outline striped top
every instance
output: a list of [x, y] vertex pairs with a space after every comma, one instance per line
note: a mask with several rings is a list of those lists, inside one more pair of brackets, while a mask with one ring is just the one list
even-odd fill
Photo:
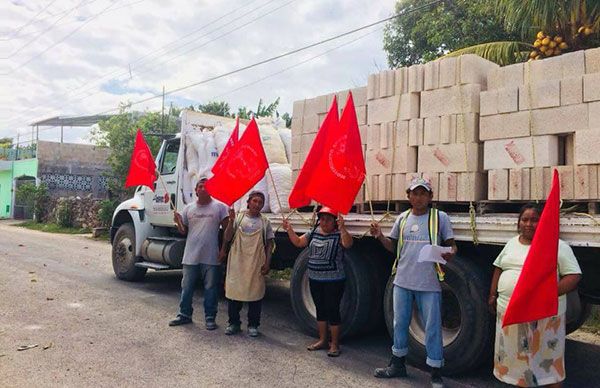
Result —
[[343, 262], [344, 254], [344, 249], [341, 243], [341, 233], [338, 231], [325, 235], [316, 231], [305, 234], [309, 241], [308, 275], [311, 280], [320, 281], [337, 281], [346, 279]]

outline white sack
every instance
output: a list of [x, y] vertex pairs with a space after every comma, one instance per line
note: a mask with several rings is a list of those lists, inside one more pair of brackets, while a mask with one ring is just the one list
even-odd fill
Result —
[[291, 142], [292, 134], [290, 129], [283, 127], [285, 128], [279, 128], [278, 131], [281, 139], [284, 145], [287, 159], [289, 164], [290, 162], [291, 164]]
[[[269, 201], [271, 212], [277, 214], [287, 211], [289, 211], [289, 206], [288, 199], [292, 186], [292, 172], [290, 164], [271, 164], [270, 167], [273, 180], [268, 179], [268, 185]], [[279, 196], [279, 202], [277, 199]]]

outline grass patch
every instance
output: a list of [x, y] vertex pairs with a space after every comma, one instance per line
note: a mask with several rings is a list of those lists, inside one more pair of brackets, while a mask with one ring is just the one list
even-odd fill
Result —
[[590, 316], [582, 326], [582, 329], [585, 331], [597, 334], [600, 334], [600, 310], [599, 306], [593, 306], [592, 309]]
[[292, 268], [286, 268], [282, 270], [276, 270], [272, 269], [269, 273], [268, 275], [271, 279], [282, 280], [291, 280]]
[[39, 223], [32, 221], [26, 221], [21, 223], [15, 224], [15, 226], [23, 227], [28, 229], [46, 232], [48, 233], [71, 234], [84, 234], [89, 233], [92, 231], [88, 228], [62, 227], [57, 224], [53, 223]]

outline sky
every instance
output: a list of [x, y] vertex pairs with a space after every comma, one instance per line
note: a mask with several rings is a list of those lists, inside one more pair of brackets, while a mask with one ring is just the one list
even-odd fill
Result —
[[[136, 102], [161, 94], [164, 87], [167, 92], [229, 72], [383, 19], [393, 14], [395, 1], [343, 0], [53, 0], [5, 0], [0, 2], [0, 138], [7, 136], [26, 142], [32, 139], [31, 123], [51, 117], [114, 113], [122, 102]], [[235, 112], [240, 105], [255, 110], [260, 98], [269, 103], [281, 97], [279, 113], [291, 112], [294, 101], [345, 89], [366, 85], [368, 75], [388, 67], [383, 45], [383, 24], [376, 26], [260, 66], [169, 94], [165, 98], [165, 104], [185, 107], [217, 100], [227, 101]], [[89, 128], [64, 128], [64, 142], [89, 143]], [[163, 100], [159, 97], [134, 105], [133, 110], [160, 110]], [[60, 128], [40, 128], [39, 139], [60, 141]]]

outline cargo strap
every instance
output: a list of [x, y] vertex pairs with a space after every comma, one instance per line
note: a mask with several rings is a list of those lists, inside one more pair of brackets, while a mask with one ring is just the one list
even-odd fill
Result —
[[[429, 240], [431, 245], [438, 245], [439, 225], [439, 210], [432, 207], [429, 211], [429, 218], [428, 222]], [[400, 216], [399, 233], [397, 246], [396, 257], [392, 269], [392, 275], [393, 277], [396, 273], [401, 251], [404, 244], [404, 239], [403, 237], [404, 229], [411, 211], [411, 209], [404, 211]], [[435, 263], [435, 268], [439, 281], [444, 281], [445, 274], [439, 263]]]

